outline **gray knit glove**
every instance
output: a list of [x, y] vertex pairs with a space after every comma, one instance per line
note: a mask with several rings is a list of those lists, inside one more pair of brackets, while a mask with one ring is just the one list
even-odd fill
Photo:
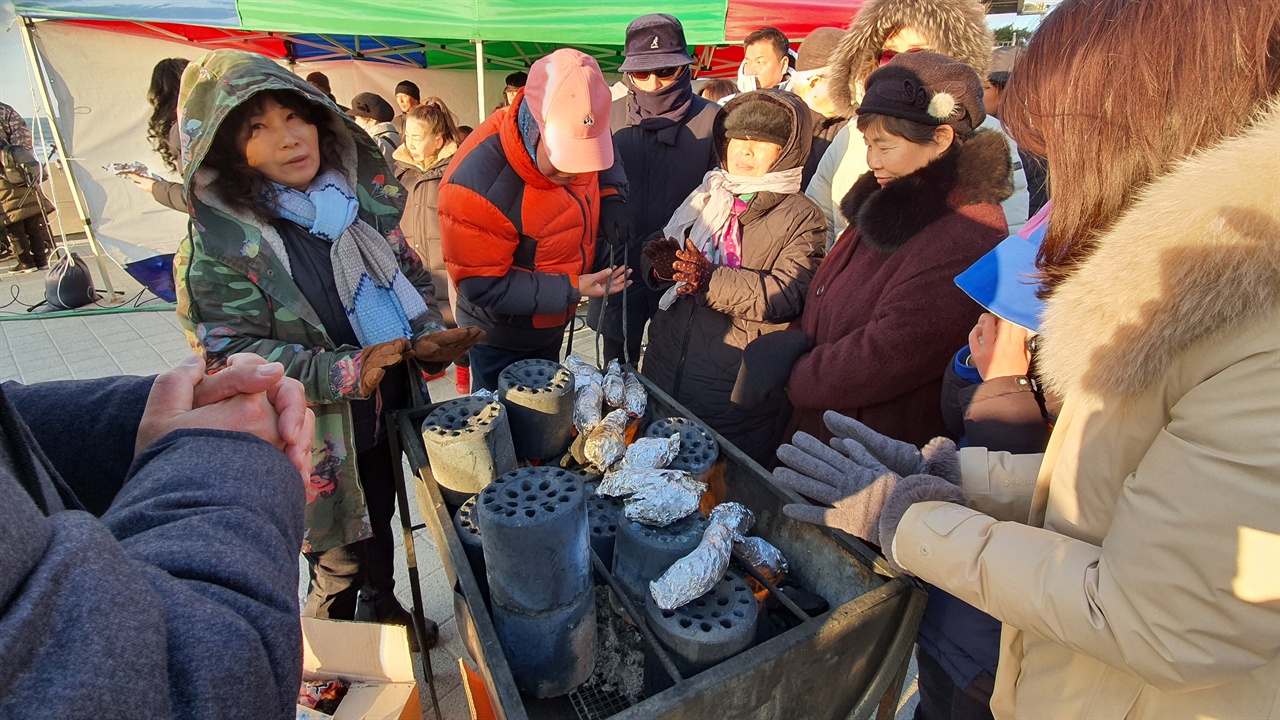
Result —
[[[778, 484], [829, 507], [789, 503], [783, 507], [784, 514], [797, 520], [842, 530], [872, 544], [878, 544], [890, 557], [893, 537], [904, 513], [913, 503], [935, 500], [965, 504], [966, 498], [959, 488], [941, 477], [915, 474], [904, 477], [892, 471], [863, 448], [859, 443], [842, 438], [833, 438], [831, 448], [802, 431], [778, 449], [778, 457], [786, 466], [777, 468], [772, 475]], [[890, 564], [901, 572], [907, 572], [889, 557]]]
[[835, 437], [852, 440], [861, 445], [877, 460], [894, 473], [903, 476], [926, 474], [943, 478], [957, 485], [960, 479], [960, 468], [955, 442], [945, 437], [934, 438], [921, 449], [917, 449], [914, 445], [891, 438], [875, 431], [859, 421], [828, 410], [824, 415], [824, 423]]

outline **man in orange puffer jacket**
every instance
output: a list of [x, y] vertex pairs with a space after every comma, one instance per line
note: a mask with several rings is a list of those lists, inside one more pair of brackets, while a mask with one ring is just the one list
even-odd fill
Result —
[[618, 192], [621, 183], [602, 178], [615, 162], [609, 122], [611, 94], [594, 58], [574, 50], [561, 49], [533, 63], [529, 80], [512, 105], [493, 114], [466, 139], [441, 181], [439, 212], [443, 255], [449, 275], [459, 290], [455, 311], [458, 324], [485, 329], [487, 339], [471, 349], [472, 388], [497, 389], [498, 374], [513, 362], [531, 357], [559, 361], [564, 332], [582, 297], [600, 297], [620, 291], [628, 281], [626, 268], [609, 268], [587, 275], [594, 258], [601, 196]]

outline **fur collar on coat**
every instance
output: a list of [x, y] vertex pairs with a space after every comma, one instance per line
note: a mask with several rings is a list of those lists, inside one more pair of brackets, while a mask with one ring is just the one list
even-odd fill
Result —
[[857, 229], [860, 241], [885, 254], [896, 251], [927, 226], [958, 208], [968, 205], [1000, 203], [1012, 194], [1012, 168], [1007, 141], [1000, 132], [978, 131], [967, 142], [952, 149], [926, 166], [883, 187], [879, 185], [872, 172], [864, 173], [841, 201], [841, 212], [849, 223]]
[[1194, 345], [1280, 307], [1280, 163], [1276, 162], [1276, 148], [1280, 146], [1280, 101], [1275, 101], [1250, 130], [1189, 159], [1147, 187], [1137, 202], [1098, 240], [1095, 252], [1053, 294], [1045, 308], [1040, 367], [1050, 389], [1068, 398], [1098, 401], [1139, 393], [1165, 374], [1179, 355]]
[[885, 41], [899, 29], [909, 26], [920, 30], [930, 41], [931, 49], [968, 64], [983, 77], [991, 58], [993, 38], [987, 27], [984, 6], [973, 0], [870, 0], [859, 11], [845, 36], [833, 52], [831, 58], [830, 94], [840, 115], [851, 117], [861, 95], [863, 81], [877, 67]]

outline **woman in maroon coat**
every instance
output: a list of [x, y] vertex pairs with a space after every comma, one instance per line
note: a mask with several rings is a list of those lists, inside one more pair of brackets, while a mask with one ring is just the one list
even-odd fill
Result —
[[828, 409], [852, 417], [889, 436], [918, 445], [947, 432], [939, 404], [943, 376], [956, 346], [962, 346], [981, 309], [953, 283], [956, 276], [1008, 235], [1000, 203], [1013, 191], [1007, 144], [999, 132], [975, 131], [984, 118], [981, 83], [972, 68], [940, 54], [921, 52], [900, 55], [870, 76], [856, 122], [868, 146], [868, 168], [843, 200], [841, 210], [850, 224], [820, 267], [809, 288], [800, 326], [814, 347], [794, 364], [786, 391], [795, 410], [787, 437], [799, 429], [826, 441], [830, 435], [821, 418]]

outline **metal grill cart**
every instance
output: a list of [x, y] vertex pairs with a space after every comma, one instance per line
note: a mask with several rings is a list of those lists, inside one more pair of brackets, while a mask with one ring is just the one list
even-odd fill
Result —
[[[765, 470], [719, 436], [720, 457], [706, 477], [712, 502], [736, 501], [750, 508], [756, 515], [755, 533], [779, 548], [789, 560], [793, 581], [826, 600], [831, 610], [811, 618], [756, 572], [756, 580], [798, 619], [795, 626], [692, 677], [683, 677], [645, 624], [645, 610], [628, 600], [606, 566], [593, 554], [594, 569], [638, 626], [635, 635], [671, 678], [667, 688], [638, 699], [620, 696], [608, 683], [589, 682], [563, 697], [544, 700], [523, 697], [518, 691], [486, 604], [484, 578], [477, 578], [427, 460], [419, 428], [432, 407], [397, 412], [398, 439], [410, 461], [421, 514], [432, 533], [453, 591], [455, 619], [464, 645], [479, 671], [496, 714], [508, 720], [531, 718], [703, 718], [892, 718], [901, 692], [926, 594], [914, 580], [896, 575], [881, 558], [854, 537], [790, 519], [780, 509], [797, 497], [773, 484]], [[697, 418], [644, 379], [649, 396], [646, 416], [640, 419], [641, 431], [655, 420], [670, 417]], [[735, 563], [737, 571], [751, 574], [754, 569]]]

